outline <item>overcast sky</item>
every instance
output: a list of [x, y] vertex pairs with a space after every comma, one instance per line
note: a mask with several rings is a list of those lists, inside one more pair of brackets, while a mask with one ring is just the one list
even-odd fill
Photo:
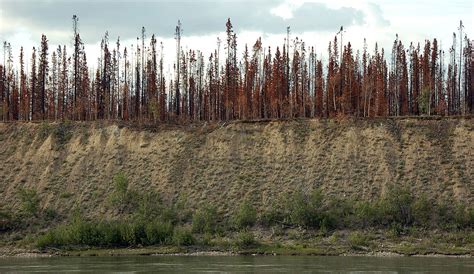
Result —
[[452, 43], [452, 34], [459, 27], [459, 20], [463, 20], [467, 34], [472, 38], [473, 22], [473, 5], [471, 0], [430, 1], [426, 0], [383, 0], [379, 1], [353, 0], [252, 0], [203, 1], [181, 0], [177, 1], [163, 0], [117, 1], [102, 0], [0, 0], [0, 40], [11, 42], [14, 54], [17, 58], [20, 46], [30, 51], [33, 46], [38, 46], [42, 33], [46, 34], [50, 42], [50, 50], [60, 44], [72, 45], [72, 14], [78, 14], [80, 34], [86, 45], [89, 64], [95, 64], [101, 38], [107, 30], [110, 40], [114, 41], [120, 36], [124, 47], [136, 42], [136, 37], [141, 35], [141, 27], [145, 26], [148, 39], [154, 32], [164, 44], [164, 57], [170, 60], [174, 57], [175, 42], [173, 38], [176, 23], [179, 18], [183, 26], [183, 47], [202, 50], [206, 55], [216, 48], [217, 36], [225, 41], [225, 20], [230, 17], [238, 37], [238, 51], [243, 51], [245, 42], [252, 46], [258, 37], [262, 37], [264, 45], [274, 48], [283, 43], [287, 26], [291, 26], [292, 38], [300, 37], [309, 45], [316, 47], [316, 51], [324, 57], [328, 44], [342, 24], [346, 30], [344, 41], [350, 41], [357, 48], [362, 49], [363, 38], [367, 38], [371, 50], [377, 41], [389, 51], [396, 34], [408, 45], [410, 41], [421, 42], [427, 39], [437, 38], [441, 40], [443, 48], [447, 49]]

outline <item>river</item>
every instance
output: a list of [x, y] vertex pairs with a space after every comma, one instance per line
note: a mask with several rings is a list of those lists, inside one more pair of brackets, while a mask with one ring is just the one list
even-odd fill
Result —
[[474, 258], [421, 257], [339, 257], [295, 256], [134, 256], [124, 256], [120, 257], [59, 257], [37, 258], [19, 258], [11, 257], [0, 258], [0, 273], [17, 272], [45, 273], [74, 272], [102, 273], [107, 272], [140, 272], [195, 273], [305, 273], [326, 272], [349, 273], [406, 273], [410, 272], [425, 273], [474, 273]]

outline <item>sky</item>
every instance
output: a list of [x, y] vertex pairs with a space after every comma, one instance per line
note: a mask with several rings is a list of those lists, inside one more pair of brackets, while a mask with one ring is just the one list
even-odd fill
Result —
[[[43, 33], [47, 36], [50, 44], [50, 52], [59, 45], [72, 46], [72, 14], [79, 16], [79, 31], [84, 42], [89, 64], [94, 66], [97, 61], [102, 37], [108, 30], [110, 42], [114, 42], [120, 36], [122, 50], [125, 45], [130, 48], [141, 34], [142, 25], [146, 28], [146, 39], [156, 34], [158, 42], [163, 42], [164, 48], [163, 55], [170, 71], [175, 57], [175, 45], [174, 32], [177, 21], [181, 20], [183, 31], [182, 45], [184, 49], [202, 50], [206, 57], [217, 47], [217, 36], [225, 43], [225, 21], [230, 17], [237, 35], [238, 51], [242, 53], [247, 43], [250, 49], [258, 37], [262, 37], [263, 46], [275, 48], [282, 45], [286, 36], [286, 27], [291, 26], [291, 39], [300, 38], [309, 46], [314, 46], [320, 58], [327, 58], [327, 49], [329, 41], [333, 39], [340, 27], [344, 26], [344, 44], [349, 40], [354, 48], [362, 50], [364, 38], [366, 37], [369, 49], [373, 50], [376, 41], [389, 52], [396, 35], [408, 46], [411, 41], [423, 43], [425, 39], [437, 38], [446, 52], [452, 43], [452, 32], [458, 33], [459, 23], [462, 19], [468, 37], [473, 38], [473, 1], [469, 0], [394, 0], [367, 1], [363, 0], [222, 0], [180, 0], [176, 1], [166, 0], [95, 0], [0, 0], [0, 41], [8, 41], [12, 45], [14, 58], [18, 58], [20, 47], [23, 46], [28, 57], [33, 46], [38, 47]], [[3, 54], [0, 54], [0, 62], [3, 62]]]

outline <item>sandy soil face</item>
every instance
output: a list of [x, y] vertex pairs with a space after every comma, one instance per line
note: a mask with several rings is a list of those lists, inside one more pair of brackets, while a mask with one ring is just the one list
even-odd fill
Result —
[[35, 188], [41, 199], [41, 207], [54, 209], [60, 213], [67, 213], [79, 208], [88, 216], [110, 216], [115, 213], [107, 206], [108, 198], [114, 187], [112, 177], [119, 172], [126, 173], [130, 182], [130, 188], [140, 193], [156, 191], [167, 201], [184, 199], [190, 207], [210, 202], [224, 212], [230, 212], [244, 199], [250, 199], [261, 209], [270, 205], [275, 198], [290, 192], [320, 188], [329, 195], [359, 199], [374, 199], [380, 196], [389, 184], [400, 184], [408, 187], [417, 195], [424, 194], [431, 198], [462, 201], [468, 204], [474, 203], [474, 121], [470, 119], [433, 120], [403, 119], [404, 120], [352, 121], [339, 122], [331, 120], [276, 121], [256, 123], [232, 123], [221, 125], [178, 126], [143, 130], [115, 125], [101, 125], [96, 123], [48, 124], [0, 124], [0, 207], [16, 209], [20, 204], [17, 193], [20, 188]]

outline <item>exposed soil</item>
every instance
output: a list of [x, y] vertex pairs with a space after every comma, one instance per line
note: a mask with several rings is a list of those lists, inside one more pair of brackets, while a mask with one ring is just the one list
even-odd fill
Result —
[[123, 172], [128, 176], [131, 189], [143, 193], [153, 190], [160, 193], [165, 201], [184, 199], [189, 206], [196, 207], [204, 203], [216, 205], [222, 212], [230, 214], [243, 199], [251, 199], [259, 210], [271, 204], [273, 200], [287, 193], [321, 188], [325, 194], [369, 200], [379, 197], [390, 183], [404, 185], [418, 195], [424, 194], [431, 199], [474, 203], [474, 120], [469, 118], [449, 119], [408, 119], [354, 120], [310, 120], [239, 122], [220, 124], [198, 124], [177, 126], [128, 126], [119, 124], [85, 123], [48, 124], [44, 123], [0, 123], [0, 208], [15, 210], [21, 205], [17, 194], [20, 188], [34, 188], [40, 196], [42, 208], [51, 208], [66, 217], [78, 207], [87, 217], [113, 217], [114, 211], [108, 206], [109, 196], [114, 187], [112, 179], [115, 173]]

